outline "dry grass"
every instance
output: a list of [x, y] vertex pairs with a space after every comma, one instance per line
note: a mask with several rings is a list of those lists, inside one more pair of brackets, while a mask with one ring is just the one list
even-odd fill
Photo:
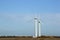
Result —
[[60, 37], [49, 36], [45, 36], [34, 38], [31, 36], [24, 36], [20, 37], [16, 36], [18, 37], [13, 36], [15, 37], [11, 37], [9, 36], [10, 37], [6, 36], [8, 37], [0, 37], [0, 40], [60, 40]]

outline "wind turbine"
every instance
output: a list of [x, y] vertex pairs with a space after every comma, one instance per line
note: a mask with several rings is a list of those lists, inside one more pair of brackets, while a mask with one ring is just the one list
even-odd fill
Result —
[[35, 33], [34, 38], [35, 36], [35, 38], [39, 36], [40, 38], [41, 34], [41, 24], [40, 20], [36, 17], [35, 16], [34, 21]]
[[37, 29], [38, 25], [38, 20], [35, 16], [34, 20], [35, 30], [35, 37], [39, 36], [38, 35], [38, 27]]
[[38, 29], [39, 33], [39, 37], [41, 37], [41, 24], [40, 20], [38, 20], [38, 24], [39, 30]]

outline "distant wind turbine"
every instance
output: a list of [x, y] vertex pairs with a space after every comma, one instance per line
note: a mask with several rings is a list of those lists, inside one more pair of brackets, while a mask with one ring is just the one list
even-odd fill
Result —
[[41, 24], [40, 20], [36, 17], [35, 16], [34, 21], [35, 33], [34, 37], [38, 37], [39, 36], [40, 38], [41, 34]]

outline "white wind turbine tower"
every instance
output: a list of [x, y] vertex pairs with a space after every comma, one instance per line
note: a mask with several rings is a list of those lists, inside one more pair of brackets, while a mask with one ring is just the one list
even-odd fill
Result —
[[35, 38], [39, 36], [40, 38], [41, 34], [41, 24], [40, 20], [36, 17], [35, 16], [34, 21], [35, 33], [34, 38], [35, 36]]
[[38, 35], [38, 27], [37, 29], [38, 25], [38, 21], [36, 16], [34, 19], [35, 31], [35, 36], [33, 37], [37, 37]]
[[38, 24], [39, 30], [39, 37], [41, 37], [41, 24], [40, 20], [38, 20]]

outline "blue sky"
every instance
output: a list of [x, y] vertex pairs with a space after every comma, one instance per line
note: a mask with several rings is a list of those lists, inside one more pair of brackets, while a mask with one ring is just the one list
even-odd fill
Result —
[[51, 35], [49, 36], [54, 35], [60, 36], [60, 31], [59, 33], [60, 29], [60, 0], [0, 0], [0, 34], [3, 35], [34, 35], [34, 16], [37, 15], [40, 20], [41, 18], [41, 23], [42, 29], [41, 27], [42, 35]]

